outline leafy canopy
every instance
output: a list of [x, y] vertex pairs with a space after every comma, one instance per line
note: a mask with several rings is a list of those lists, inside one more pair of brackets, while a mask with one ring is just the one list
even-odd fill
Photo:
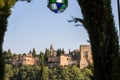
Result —
[[16, 0], [0, 0], [0, 9], [1, 9], [6, 6], [9, 6], [10, 9], [13, 5], [14, 7], [14, 5], [16, 2]]

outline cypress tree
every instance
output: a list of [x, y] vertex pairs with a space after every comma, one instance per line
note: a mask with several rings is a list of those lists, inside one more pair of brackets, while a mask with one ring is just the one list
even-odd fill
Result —
[[35, 48], [33, 48], [32, 55], [34, 57], [38, 56], [36, 55], [36, 51]]
[[42, 52], [40, 52], [40, 57], [39, 55], [40, 61], [41, 70], [40, 73], [40, 80], [44, 80], [45, 76], [44, 78], [44, 53]]
[[2, 47], [4, 39], [4, 36], [7, 29], [7, 25], [8, 21], [7, 20], [11, 13], [11, 10], [10, 10], [13, 5], [15, 4], [16, 0], [0, 0], [0, 80], [3, 80], [4, 74], [4, 58], [2, 54]]
[[82, 23], [83, 23], [84, 27], [87, 31], [89, 36], [92, 52], [94, 63], [94, 74], [95, 80], [120, 80], [120, 64], [119, 47], [118, 37], [115, 26], [112, 13], [111, 4], [111, 0], [81, 0], [77, 0], [80, 7], [83, 15], [83, 19], [78, 19], [76, 18], [74, 19]]
[[45, 51], [45, 54], [44, 59], [46, 66], [48, 63], [48, 57], [50, 56], [50, 52], [47, 48]]

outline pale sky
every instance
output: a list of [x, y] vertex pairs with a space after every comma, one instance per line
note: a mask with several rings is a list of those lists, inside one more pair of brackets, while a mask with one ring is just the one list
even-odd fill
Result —
[[[8, 22], [8, 26], [6, 34], [4, 39], [3, 50], [5, 50], [12, 49], [10, 50], [14, 53], [27, 53], [34, 48], [35, 48], [38, 54], [41, 50], [42, 51], [44, 52], [45, 48], [49, 48], [52, 43], [55, 49], [62, 48], [64, 48], [67, 53], [69, 49], [71, 50], [78, 49], [80, 45], [87, 44], [89, 44], [90, 43], [87, 43], [88, 37], [88, 35], [86, 31], [82, 26], [78, 27], [74, 27], [75, 23], [69, 23], [66, 21], [72, 19], [71, 16], [77, 17], [81, 17], [82, 19], [82, 15], [80, 9], [80, 8], [76, 0], [69, 0], [67, 9], [62, 13], [56, 14], [50, 11], [47, 6], [47, 0], [32, 0], [32, 2], [30, 3], [18, 1], [16, 4], [12, 9], [12, 15], [9, 17]], [[118, 31], [118, 19], [117, 4], [117, 0], [112, 0], [112, 5], [115, 22], [115, 24]]]

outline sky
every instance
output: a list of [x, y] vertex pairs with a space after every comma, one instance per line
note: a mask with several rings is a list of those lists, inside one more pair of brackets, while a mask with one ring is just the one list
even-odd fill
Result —
[[[67, 52], [68, 52], [70, 48], [71, 52], [72, 50], [79, 49], [79, 46], [88, 44], [90, 44], [86, 41], [89, 40], [88, 35], [86, 31], [83, 26], [75, 27], [75, 23], [68, 23], [68, 20], [72, 19], [71, 16], [76, 17], [82, 18], [82, 14], [81, 13], [80, 8], [76, 0], [69, 0], [67, 9], [62, 13], [58, 13], [58, 14], [51, 12], [47, 6], [47, 0], [32, 0], [32, 2], [30, 3], [25, 2], [27, 1], [21, 1], [17, 2], [13, 8], [11, 9], [12, 11], [12, 13], [8, 20], [8, 24], [7, 31], [5, 35], [3, 46], [3, 50], [7, 50], [9, 49], [14, 53], [27, 53], [34, 48], [35, 48], [38, 55], [40, 51], [45, 51], [45, 48], [49, 48], [52, 43], [54, 47], [54, 49], [63, 48]], [[117, 30], [118, 30], [118, 16], [117, 7], [117, 0], [112, 0], [112, 5], [115, 23]]]

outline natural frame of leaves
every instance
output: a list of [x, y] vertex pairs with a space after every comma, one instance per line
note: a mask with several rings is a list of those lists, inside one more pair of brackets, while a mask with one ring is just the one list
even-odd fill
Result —
[[[120, 80], [120, 76], [119, 78], [120, 72], [120, 68], [116, 65], [120, 65], [119, 60], [120, 59], [118, 55], [119, 51], [119, 45], [117, 33], [115, 29], [112, 13], [110, 3], [111, 5], [111, 0], [92, 0], [94, 1], [88, 0], [77, 0], [81, 9], [82, 13], [84, 17], [83, 19], [84, 21], [84, 26], [87, 31], [89, 35], [92, 51], [93, 52], [94, 68], [95, 72], [94, 70], [95, 79], [98, 80]], [[0, 74], [0, 80], [5, 80], [3, 79], [4, 73], [4, 58], [2, 55], [2, 47], [4, 39], [5, 32], [7, 29], [7, 25], [8, 21], [7, 20], [11, 13], [11, 8], [15, 5], [16, 1], [17, 0], [0, 0], [0, 23], [1, 21], [0, 28]]]
[[2, 54], [2, 47], [4, 39], [4, 36], [7, 29], [7, 25], [8, 21], [7, 20], [11, 13], [11, 8], [15, 5], [16, 1], [17, 0], [0, 0], [0, 80], [4, 80], [4, 75], [5, 71], [4, 66], [4, 56]]

